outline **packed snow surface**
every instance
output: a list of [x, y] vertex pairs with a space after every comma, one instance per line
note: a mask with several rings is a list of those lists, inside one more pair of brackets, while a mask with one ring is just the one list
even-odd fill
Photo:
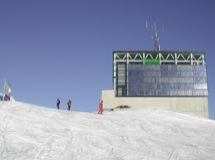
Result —
[[194, 115], [164, 110], [144, 110], [120, 112], [106, 112], [102, 115], [91, 113], [66, 111], [54, 109], [18, 102], [0, 102], [0, 160], [215, 160], [215, 121], [199, 117]]

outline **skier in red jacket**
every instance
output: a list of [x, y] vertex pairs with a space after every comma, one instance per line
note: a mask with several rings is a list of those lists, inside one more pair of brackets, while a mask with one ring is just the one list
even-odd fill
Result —
[[103, 100], [102, 100], [99, 106], [100, 110], [99, 110], [98, 114], [102, 114], [103, 110]]
[[57, 101], [57, 105], [56, 103], [58, 109], [61, 109], [59, 107], [60, 101], [58, 97]]

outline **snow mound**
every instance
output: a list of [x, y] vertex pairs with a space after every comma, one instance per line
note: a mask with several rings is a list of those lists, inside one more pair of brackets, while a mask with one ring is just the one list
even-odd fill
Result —
[[102, 115], [92, 113], [76, 112], [71, 112], [47, 108], [20, 102], [0, 102], [0, 160], [11, 160], [100, 160], [173, 160], [177, 159], [182, 160], [215, 160], [215, 121], [210, 120], [194, 115], [164, 110], [144, 110], [120, 112], [106, 112]]

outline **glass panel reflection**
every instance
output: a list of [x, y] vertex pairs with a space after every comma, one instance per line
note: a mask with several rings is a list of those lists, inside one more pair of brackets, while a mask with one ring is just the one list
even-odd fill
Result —
[[204, 65], [193, 65], [192, 68], [193, 66], [193, 70], [197, 70], [206, 71], [206, 66]]
[[204, 96], [208, 96], [206, 66], [176, 65], [128, 65], [128, 95], [131, 96], [195, 96], [199, 95]]
[[205, 71], [194, 71], [193, 75], [196, 76], [207, 76]]
[[207, 84], [203, 83], [194, 83], [194, 89], [207, 89]]
[[194, 83], [200, 83], [198, 82], [203, 83], [207, 83], [207, 78], [205, 77], [194, 77]]

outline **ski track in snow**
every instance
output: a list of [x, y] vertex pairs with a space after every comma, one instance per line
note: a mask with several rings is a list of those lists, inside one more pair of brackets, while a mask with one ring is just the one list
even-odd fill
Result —
[[165, 110], [145, 110], [118, 112], [106, 112], [102, 115], [80, 112], [71, 112], [43, 107], [20, 102], [0, 102], [0, 160], [91, 160], [173, 160], [215, 160], [215, 121], [207, 119], [194, 115]]

